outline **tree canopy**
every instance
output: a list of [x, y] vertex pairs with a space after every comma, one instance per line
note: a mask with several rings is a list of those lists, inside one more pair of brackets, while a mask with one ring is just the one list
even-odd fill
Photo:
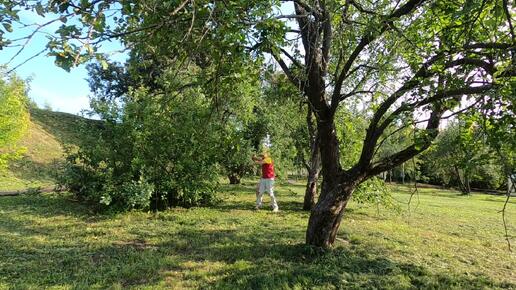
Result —
[[8, 160], [15, 157], [21, 152], [16, 143], [25, 133], [29, 125], [28, 99], [26, 95], [26, 87], [25, 82], [16, 76], [7, 77], [2, 71], [0, 78], [0, 169], [3, 169], [7, 164]]

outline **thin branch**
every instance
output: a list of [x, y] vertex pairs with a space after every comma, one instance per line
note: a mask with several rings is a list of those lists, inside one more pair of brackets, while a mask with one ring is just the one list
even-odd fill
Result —
[[[412, 156], [412, 160], [414, 171], [414, 190], [411, 190], [411, 194], [408, 203], [409, 216], [411, 212], [411, 202], [414, 195], [415, 194], [417, 194], [418, 199], [418, 203], [416, 205], [416, 210], [419, 204], [419, 192], [417, 184], [417, 168], [415, 159], [415, 155], [413, 158]], [[414, 129], [412, 133], [413, 133], [413, 141], [415, 144], [416, 140], [416, 122], [414, 118], [413, 120], [413, 125]], [[443, 119], [442, 117], [441, 120]]]
[[[117, 38], [131, 34], [151, 29], [157, 28], [161, 28], [166, 22], [164, 22], [166, 21], [162, 22], [132, 30], [128, 31], [121, 32], [116, 34], [107, 34], [106, 37], [109, 38]], [[175, 16], [180, 11], [185, 7], [187, 3], [191, 1], [192, 0], [185, 0], [169, 14], [169, 17]]]
[[399, 18], [410, 13], [423, 4], [427, 0], [409, 0], [409, 1], [389, 15], [384, 22], [378, 33], [374, 34], [370, 32], [365, 34], [355, 48], [343, 67], [335, 84], [334, 93], [332, 99], [332, 103], [338, 103], [338, 101], [343, 83], [348, 72], [359, 55], [363, 50], [363, 49], [380, 36], [391, 27], [390, 23]]
[[462, 47], [465, 49], [497, 49], [504, 50], [511, 49], [516, 47], [516, 44], [504, 43], [498, 43], [495, 42], [491, 43], [477, 43], [467, 44]]
[[[511, 196], [511, 193], [510, 188], [507, 193], [507, 195], [506, 199], [504, 203], [503, 209], [501, 210], [502, 214], [503, 226], [504, 226], [505, 236], [509, 251], [512, 252], [510, 239], [509, 237], [507, 225], [506, 216], [506, 208], [508, 203]], [[514, 183], [516, 180], [512, 179], [513, 184], [512, 188], [514, 189]]]
[[33, 24], [38, 26], [37, 27], [30, 35], [29, 35], [23, 38], [17, 39], [20, 40], [25, 39], [26, 41], [25, 42], [17, 52], [11, 57], [7, 63], [8, 64], [10, 64], [15, 58], [21, 54], [21, 53], [32, 39], [36, 33], [37, 33], [42, 29], [47, 26], [62, 19], [62, 17], [68, 17], [72, 15], [74, 13], [70, 13], [42, 24]]
[[373, 11], [365, 9], [362, 5], [353, 0], [349, 0], [348, 3], [355, 7], [357, 10], [363, 13], [371, 15], [379, 15], [379, 14]]
[[503, 6], [506, 17], [508, 22], [509, 28], [509, 32], [510, 32], [513, 45], [515, 45], [516, 43], [516, 39], [514, 29], [511, 18], [510, 12], [508, 6], [508, 2], [507, 0], [503, 0]]
[[279, 15], [274, 17], [277, 19], [292, 19], [305, 18], [309, 16], [309, 14], [298, 15], [296, 14], [293, 14], [289, 15]]
[[312, 7], [311, 7], [303, 1], [299, 0], [281, 0], [281, 2], [292, 2], [304, 8], [306, 11], [311, 12], [313, 11]]
[[165, 23], [166, 22], [162, 22], [154, 24], [148, 26], [142, 27], [132, 30], [121, 32], [120, 33], [108, 34], [105, 35], [102, 40], [113, 38], [118, 38], [132, 34], [148, 30], [156, 28], [161, 28]]
[[509, 251], [511, 251], [512, 253], [511, 245], [509, 237], [506, 219], [505, 213], [506, 215], [506, 208], [508, 203], [511, 196], [511, 192], [516, 189], [516, 178], [513, 177], [513, 172], [509, 169], [510, 167], [507, 163], [504, 156], [501, 151], [499, 147], [497, 147], [496, 150], [497, 154], [498, 154], [500, 159], [503, 164], [504, 170], [508, 176], [508, 177], [512, 184], [512, 186], [508, 185], [507, 192], [507, 196], [502, 209], [500, 212], [502, 213], [502, 218], [505, 234], [505, 236]]
[[39, 56], [44, 53], [47, 49], [46, 47], [39, 52], [28, 58], [21, 63], [17, 65], [11, 69], [6, 72], [6, 74], [9, 74], [14, 71], [18, 68], [25, 64], [31, 60]]
[[291, 60], [294, 65], [299, 68], [303, 69], [303, 65], [296, 59], [285, 50], [286, 49], [281, 48], [280, 51]]
[[346, 79], [350, 76], [352, 75], [360, 69], [362, 68], [366, 68], [378, 70], [378, 68], [376, 67], [364, 64], [361, 64], [357, 66], [349, 71], [349, 72], [345, 77], [344, 79]]
[[194, 0], [191, 0], [194, 7], [192, 10], [192, 17], [189, 29], [188, 30], [185, 34], [182, 41], [180, 42], [184, 42], [191, 34], [192, 30], [194, 26], [196, 15], [195, 11], [196, 11], [195, 7], [195, 3]]
[[342, 94], [339, 100], [339, 102], [344, 100], [350, 97], [360, 94], [373, 94], [374, 92], [375, 91], [367, 90], [361, 90], [357, 91], [353, 91], [349, 93], [345, 94]]

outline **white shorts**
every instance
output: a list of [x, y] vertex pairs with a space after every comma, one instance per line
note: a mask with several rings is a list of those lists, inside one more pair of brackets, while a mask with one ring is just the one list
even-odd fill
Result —
[[273, 194], [273, 192], [274, 178], [262, 178], [260, 179], [259, 188], [259, 193], [262, 194], [265, 192], [268, 192], [269, 194]]

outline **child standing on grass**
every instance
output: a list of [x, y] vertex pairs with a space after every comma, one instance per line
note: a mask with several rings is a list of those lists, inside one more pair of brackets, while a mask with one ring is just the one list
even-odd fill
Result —
[[269, 154], [266, 152], [257, 157], [253, 155], [252, 159], [254, 162], [261, 165], [261, 172], [262, 170], [261, 178], [258, 184], [256, 195], [256, 209], [260, 209], [262, 205], [262, 201], [263, 193], [267, 191], [271, 199], [272, 212], [278, 212], [278, 207], [276, 199], [274, 195], [273, 188], [275, 175], [274, 171], [274, 167], [272, 159]]

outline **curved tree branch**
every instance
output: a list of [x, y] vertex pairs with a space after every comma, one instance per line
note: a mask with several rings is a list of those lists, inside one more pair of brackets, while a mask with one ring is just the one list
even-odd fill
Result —
[[342, 88], [343, 83], [350, 69], [357, 58], [364, 48], [380, 36], [386, 31], [392, 28], [390, 24], [395, 20], [414, 11], [418, 7], [422, 5], [426, 0], [410, 0], [403, 5], [386, 18], [383, 24], [378, 33], [374, 34], [371, 32], [365, 34], [353, 51], [345, 63], [338, 76], [332, 98], [332, 105], [333, 109], [336, 109], [338, 105], [340, 96], [340, 91]]

